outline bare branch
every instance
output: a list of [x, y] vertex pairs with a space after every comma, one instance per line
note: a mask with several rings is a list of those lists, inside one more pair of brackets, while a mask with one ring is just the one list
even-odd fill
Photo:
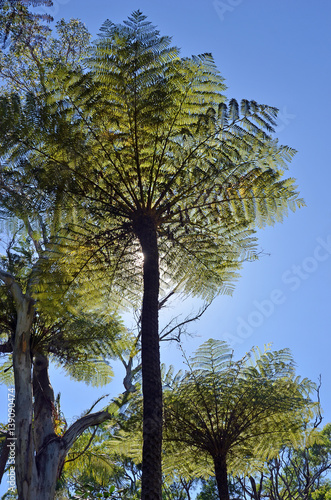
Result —
[[176, 288], [171, 291], [160, 301], [159, 302], [158, 306], [159, 310], [164, 306], [171, 296], [175, 294], [176, 292]]
[[105, 394], [107, 395], [104, 395], [98, 398], [93, 404], [85, 413], [86, 415], [90, 414], [93, 409], [101, 400], [109, 396], [109, 394]]
[[62, 439], [67, 453], [75, 441], [88, 427], [98, 425], [112, 418], [112, 415], [106, 411], [101, 411], [96, 413], [86, 415], [77, 420], [74, 424], [73, 423], [65, 433]]
[[128, 363], [123, 363], [125, 366], [126, 370], [126, 374], [123, 380], [123, 384], [125, 388], [128, 393], [131, 393], [136, 391], [136, 387], [135, 386], [132, 382], [136, 374], [141, 368], [141, 363], [136, 367], [132, 370], [133, 357], [130, 356]]
[[[211, 301], [203, 306], [195, 316], [185, 318], [185, 320], [179, 323], [172, 327], [168, 331], [167, 328], [178, 318], [174, 318], [160, 333], [160, 341], [164, 341], [175, 340], [179, 343], [181, 334], [185, 331], [183, 327], [190, 323], [199, 320], [200, 318], [205, 312], [210, 305]], [[175, 330], [179, 330], [178, 331], [177, 335], [169, 338], [169, 337]]]
[[321, 375], [319, 375], [319, 381], [318, 385], [316, 389], [317, 398], [318, 410], [313, 426], [313, 429], [316, 429], [321, 423], [323, 419], [321, 412], [320, 395], [320, 390], [322, 382], [321, 381]]

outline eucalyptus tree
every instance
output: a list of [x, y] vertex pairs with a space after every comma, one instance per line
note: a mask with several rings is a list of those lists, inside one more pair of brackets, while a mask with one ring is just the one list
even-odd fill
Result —
[[294, 436], [301, 433], [303, 426], [311, 416], [315, 405], [309, 396], [315, 387], [310, 381], [295, 376], [292, 357], [286, 349], [279, 351], [267, 351], [262, 354], [257, 351], [250, 353], [256, 357], [252, 362], [248, 355], [236, 363], [233, 359], [233, 353], [224, 341], [216, 341], [211, 339], [203, 344], [196, 352], [190, 364], [191, 370], [184, 375], [179, 383], [165, 393], [165, 418], [166, 440], [178, 447], [183, 461], [187, 460], [191, 463], [200, 462], [203, 457], [210, 460], [213, 466], [220, 500], [229, 500], [228, 472], [239, 471], [249, 472], [277, 453], [282, 445], [290, 443]]
[[49, 239], [54, 228], [53, 212], [49, 207], [46, 214], [40, 209], [39, 214], [27, 213], [21, 214], [21, 221], [15, 213], [18, 205], [27, 209], [29, 189], [24, 185], [24, 199], [19, 192], [19, 185], [15, 184], [15, 190], [7, 184], [0, 188], [2, 197], [1, 215], [13, 219], [17, 226], [15, 234], [11, 234], [11, 241], [0, 261], [0, 302], [1, 306], [0, 323], [0, 380], [11, 385], [12, 402], [15, 402], [15, 414], [3, 431], [7, 438], [0, 451], [1, 477], [8, 457], [9, 445], [16, 444], [15, 459], [16, 480], [19, 498], [23, 500], [53, 500], [55, 492], [55, 487], [67, 455], [78, 436], [88, 428], [111, 418], [111, 411], [88, 412], [68, 428], [59, 418], [55, 396], [49, 378], [49, 358], [76, 380], [99, 385], [109, 383], [113, 374], [106, 358], [114, 357], [126, 347], [126, 332], [117, 315], [107, 310], [107, 317], [100, 313], [100, 308], [107, 309], [101, 297], [99, 303], [82, 304], [78, 293], [72, 289], [62, 300], [62, 304], [52, 301], [52, 294], [48, 288], [48, 301], [41, 306], [34, 294], [35, 287], [42, 282], [47, 290], [47, 276], [40, 275], [39, 264], [46, 256], [45, 246], [49, 246]]
[[122, 25], [105, 22], [83, 70], [57, 67], [45, 80], [44, 92], [38, 95], [12, 96], [2, 100], [1, 130], [7, 145], [0, 150], [11, 162], [24, 157], [26, 168], [39, 184], [72, 194], [67, 199], [80, 208], [74, 220], [67, 220], [66, 231], [57, 239], [56, 266], [50, 265], [53, 253], [46, 259], [59, 292], [74, 282], [78, 286], [88, 279], [97, 292], [107, 275], [110, 301], [141, 304], [141, 341], [144, 408], [144, 429], [142, 498], [161, 498], [162, 392], [160, 369], [158, 314], [163, 292], [180, 291], [210, 300], [221, 292], [230, 293], [242, 262], [256, 255], [254, 229], [282, 219], [289, 209], [293, 210], [302, 204], [292, 179], [283, 179], [283, 173], [294, 153], [290, 147], [279, 145], [272, 135], [277, 113], [275, 108], [244, 99], [240, 105], [234, 98], [227, 103], [223, 94], [225, 86], [210, 54], [180, 59], [178, 48], [172, 47], [170, 37], [161, 36], [138, 10]]
[[[52, 241], [59, 230], [62, 220], [74, 213], [73, 207], [64, 202], [64, 193], [54, 190], [45, 192], [42, 185], [35, 182], [27, 173], [25, 157], [13, 162], [5, 155], [0, 168], [0, 222], [1, 226], [0, 291], [1, 312], [0, 317], [0, 381], [6, 383], [13, 384], [15, 389], [15, 430], [12, 426], [3, 428], [0, 455], [0, 470], [2, 478], [8, 457], [8, 443], [16, 442], [15, 464], [16, 480], [19, 498], [23, 500], [54, 499], [55, 487], [67, 455], [76, 439], [87, 427], [97, 425], [112, 416], [110, 411], [88, 412], [67, 428], [58, 416], [57, 404], [49, 378], [48, 368], [50, 359], [65, 370], [74, 379], [97, 385], [108, 383], [112, 376], [112, 371], [106, 359], [124, 351], [128, 343], [127, 333], [117, 315], [109, 308], [100, 293], [98, 301], [82, 302], [78, 289], [73, 287], [60, 299], [52, 291], [45, 273], [41, 271], [43, 263], [52, 248]], [[18, 66], [9, 67], [8, 58], [3, 58], [1, 70], [11, 69], [6, 84], [9, 89], [24, 83], [34, 90], [37, 98], [43, 90], [43, 78], [49, 68], [40, 66], [42, 52], [46, 46], [27, 45], [22, 48], [21, 67], [24, 73], [19, 75]], [[62, 38], [48, 44], [48, 63], [56, 64], [56, 48], [60, 59], [64, 57], [60, 49], [75, 47], [80, 26], [74, 22], [66, 24], [61, 22]], [[36, 290], [42, 283], [46, 294], [42, 304], [36, 296]], [[1, 148], [7, 148], [7, 137], [2, 137]], [[29, 56], [35, 62], [35, 67], [29, 67]], [[67, 61], [72, 55], [66, 50]]]

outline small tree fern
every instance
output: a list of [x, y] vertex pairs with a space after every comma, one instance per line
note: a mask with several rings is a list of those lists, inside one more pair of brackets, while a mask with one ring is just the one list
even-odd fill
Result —
[[310, 419], [315, 405], [309, 396], [316, 386], [307, 379], [301, 379], [295, 376], [293, 358], [288, 350], [259, 352], [254, 350], [239, 361], [235, 362], [229, 347], [222, 341], [208, 340], [197, 350], [190, 364], [190, 371], [185, 374], [178, 385], [165, 393], [165, 419], [166, 439], [176, 447], [180, 446], [182, 459], [192, 464], [192, 457], [203, 456], [213, 464], [220, 500], [229, 500], [227, 473], [251, 473], [258, 464], [275, 455], [282, 445], [292, 443], [297, 435], [301, 436], [304, 423]]

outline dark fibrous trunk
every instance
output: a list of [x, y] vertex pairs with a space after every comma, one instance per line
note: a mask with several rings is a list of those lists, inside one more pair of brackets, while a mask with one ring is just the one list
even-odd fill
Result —
[[218, 490], [220, 500], [230, 500], [229, 493], [228, 483], [227, 470], [226, 457], [222, 456], [214, 457], [214, 464], [215, 474]]
[[161, 500], [162, 494], [161, 456], [162, 440], [162, 391], [160, 363], [158, 320], [159, 271], [158, 245], [156, 228], [152, 217], [145, 215], [135, 221], [134, 229], [140, 242], [144, 257], [143, 272], [143, 281], [144, 287], [141, 322], [142, 381], [143, 397], [143, 450], [142, 473], [142, 500]]

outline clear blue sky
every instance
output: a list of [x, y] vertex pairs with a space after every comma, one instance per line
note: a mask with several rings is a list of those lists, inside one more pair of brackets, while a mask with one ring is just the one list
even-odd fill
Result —
[[[321, 399], [326, 423], [331, 420], [331, 361], [330, 357], [331, 281], [331, 216], [330, 197], [331, 175], [330, 152], [330, 96], [331, 2], [327, 0], [312, 1], [304, 0], [169, 0], [165, 2], [141, 0], [94, 0], [90, 2], [79, 0], [55, 0], [53, 12], [56, 20], [73, 17], [81, 19], [87, 25], [94, 38], [105, 18], [120, 23], [134, 10], [140, 9], [164, 35], [172, 35], [174, 45], [180, 46], [183, 57], [211, 51], [228, 87], [227, 97], [254, 99], [258, 102], [275, 106], [280, 109], [278, 136], [281, 142], [295, 148], [298, 152], [290, 167], [289, 176], [294, 177], [308, 206], [289, 216], [284, 222], [260, 232], [259, 239], [261, 248], [269, 255], [261, 258], [259, 262], [246, 264], [232, 298], [220, 296], [207, 311], [202, 319], [189, 330], [198, 336], [186, 340], [185, 347], [188, 354], [209, 337], [232, 340], [236, 355], [241, 356], [254, 345], [261, 346], [272, 341], [274, 349], [289, 347], [297, 363], [297, 372], [316, 381], [320, 373], [322, 377]], [[62, 407], [69, 420], [89, 406], [101, 394], [109, 393], [115, 395], [123, 390], [121, 383], [124, 374], [119, 370], [113, 383], [108, 387], [96, 390], [80, 384], [73, 385], [60, 376], [52, 374], [54, 390], [62, 392]], [[175, 345], [168, 345], [162, 352], [164, 363], [180, 362], [180, 353]], [[186, 301], [185, 307], [188, 311], [191, 305]]]

